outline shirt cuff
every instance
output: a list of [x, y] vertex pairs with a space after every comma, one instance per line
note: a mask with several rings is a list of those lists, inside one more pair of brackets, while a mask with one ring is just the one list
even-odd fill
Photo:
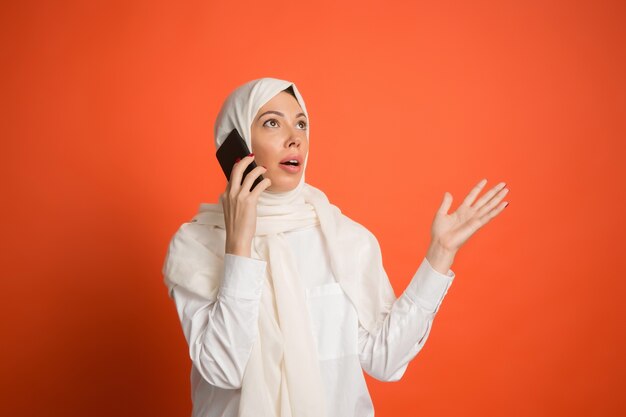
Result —
[[450, 269], [444, 275], [431, 266], [426, 257], [423, 260], [405, 291], [406, 296], [410, 298], [415, 303], [428, 310], [436, 313], [440, 304], [447, 292], [456, 274]]
[[265, 271], [267, 262], [262, 260], [227, 253], [224, 257], [224, 274], [222, 283], [220, 289], [220, 294], [226, 295], [238, 298], [255, 300], [260, 299], [263, 285]]

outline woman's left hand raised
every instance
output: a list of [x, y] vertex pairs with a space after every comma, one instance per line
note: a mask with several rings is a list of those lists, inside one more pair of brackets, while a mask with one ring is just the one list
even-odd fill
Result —
[[452, 195], [446, 191], [441, 205], [435, 215], [431, 229], [431, 244], [428, 251], [427, 258], [433, 267], [443, 273], [447, 272], [457, 251], [475, 232], [501, 213], [509, 202], [501, 202], [509, 190], [505, 187], [507, 183], [501, 182], [485, 193], [481, 198], [475, 201], [478, 195], [486, 184], [487, 180], [483, 179], [470, 191], [456, 211], [447, 214], [452, 202]]

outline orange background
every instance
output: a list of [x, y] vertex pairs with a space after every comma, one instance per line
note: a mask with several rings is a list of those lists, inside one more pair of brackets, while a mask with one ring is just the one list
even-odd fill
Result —
[[622, 254], [625, 228], [626, 2], [590, 1], [528, 1], [416, 2], [236, 2], [114, 1], [2, 2], [2, 46], [2, 251], [3, 279], [0, 414], [4, 416], [182, 416], [190, 414], [189, 357], [176, 312], [162, 282], [161, 269], [167, 245], [175, 230], [194, 215], [200, 202], [216, 202], [226, 183], [214, 156], [212, 129], [219, 106], [231, 90], [250, 79], [268, 76], [293, 80], [304, 96], [311, 118], [311, 146], [306, 181], [322, 189], [342, 211], [374, 232], [381, 244], [386, 269], [397, 294], [401, 294], [429, 246], [430, 222], [446, 190], [453, 194], [453, 211], [475, 183], [485, 176], [488, 188], [500, 181], [508, 182], [510, 207], [466, 242], [452, 265], [457, 277], [437, 317], [428, 343], [397, 384], [368, 380], [378, 416], [612, 416], [624, 414], [626, 257]]

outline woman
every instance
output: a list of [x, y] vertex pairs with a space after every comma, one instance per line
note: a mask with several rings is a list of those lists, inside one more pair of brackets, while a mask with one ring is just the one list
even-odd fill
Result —
[[[348, 218], [318, 189], [304, 182], [309, 150], [309, 120], [305, 105], [295, 83], [266, 77], [245, 83], [228, 96], [215, 123], [215, 140], [217, 149], [233, 128], [238, 130], [254, 153], [236, 162], [219, 204], [201, 204], [199, 213], [176, 232], [170, 243], [163, 270], [170, 295], [175, 302], [192, 361], [191, 375], [193, 416], [329, 416], [373, 416], [373, 407], [362, 372], [384, 381], [397, 381], [427, 340], [435, 314], [455, 275], [450, 266], [459, 247], [476, 231], [504, 209], [505, 184], [499, 184], [474, 203], [487, 180], [475, 186], [455, 213], [447, 214], [453, 197], [447, 192], [432, 224], [430, 248], [403, 294], [397, 299], [384, 270], [378, 240], [364, 227]], [[258, 166], [242, 179], [243, 171], [254, 160]], [[259, 174], [265, 178], [251, 191], [251, 186]]]

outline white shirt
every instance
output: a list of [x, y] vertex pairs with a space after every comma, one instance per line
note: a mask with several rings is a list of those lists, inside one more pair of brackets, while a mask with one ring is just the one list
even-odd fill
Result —
[[[284, 234], [296, 257], [299, 274], [306, 292], [306, 302], [318, 351], [322, 380], [325, 385], [327, 417], [370, 417], [375, 414], [362, 371], [381, 381], [397, 381], [402, 377], [408, 364], [422, 348], [428, 337], [434, 317], [455, 275], [451, 269], [444, 275], [432, 268], [425, 257], [403, 294], [396, 300], [377, 334], [371, 334], [359, 325], [356, 311], [333, 275], [325, 250], [320, 225]], [[209, 301], [175, 285], [172, 292], [191, 358], [192, 417], [237, 417], [242, 378], [258, 330], [257, 325], [266, 261], [229, 254], [224, 255], [224, 276], [216, 301]]]

